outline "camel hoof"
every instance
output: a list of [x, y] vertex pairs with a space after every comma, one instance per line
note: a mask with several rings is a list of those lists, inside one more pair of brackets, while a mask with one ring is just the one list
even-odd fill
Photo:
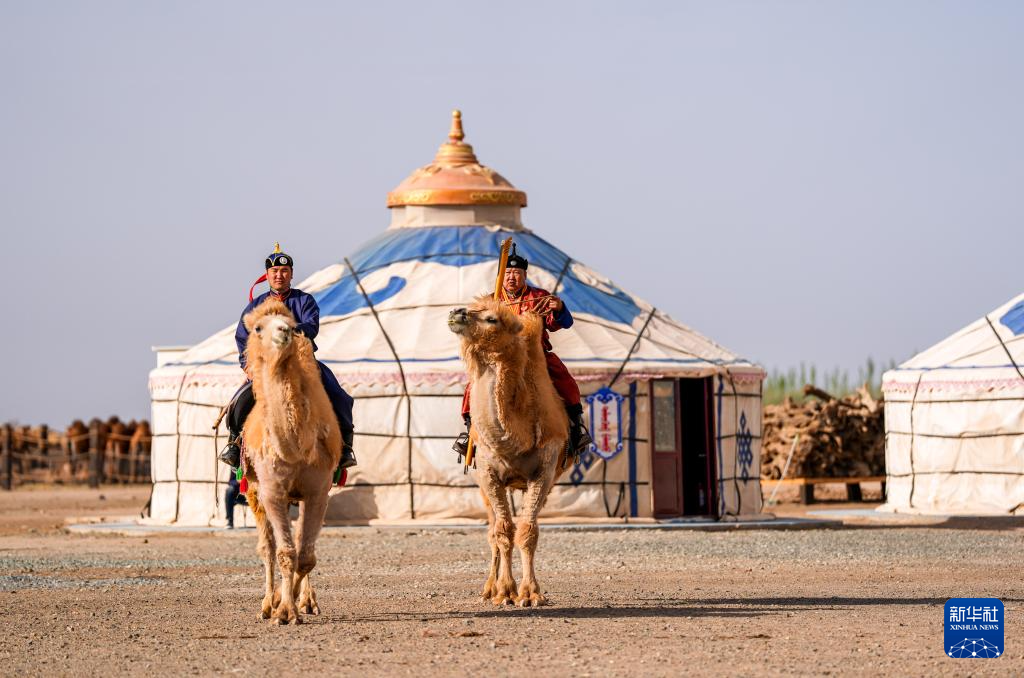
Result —
[[319, 606], [315, 603], [311, 602], [307, 602], [303, 604], [300, 604], [299, 611], [305, 614], [320, 615], [320, 610]]
[[516, 597], [516, 602], [519, 607], [538, 607], [547, 603], [546, 599], [541, 592], [539, 586], [533, 582], [523, 582]]
[[288, 625], [289, 623], [293, 623], [297, 624], [301, 623], [301, 618], [293, 605], [287, 606], [282, 605], [278, 607], [273, 616], [273, 623], [281, 625]]
[[542, 595], [538, 593], [527, 595], [523, 595], [518, 598], [516, 602], [517, 605], [522, 608], [531, 607], [539, 607], [547, 604], [546, 598]]

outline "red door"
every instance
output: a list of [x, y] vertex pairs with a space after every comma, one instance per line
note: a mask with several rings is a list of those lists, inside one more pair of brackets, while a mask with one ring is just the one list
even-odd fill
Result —
[[677, 517], [683, 514], [682, 479], [682, 457], [679, 413], [679, 393], [677, 380], [673, 379], [651, 380], [650, 402], [651, 406], [651, 431], [653, 510], [655, 517]]

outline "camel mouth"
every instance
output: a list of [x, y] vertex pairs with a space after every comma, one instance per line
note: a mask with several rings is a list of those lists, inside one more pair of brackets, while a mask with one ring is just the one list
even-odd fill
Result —
[[271, 340], [276, 347], [281, 348], [285, 347], [291, 342], [293, 331], [289, 326], [280, 328], [272, 335]]
[[453, 333], [460, 334], [468, 327], [469, 315], [465, 308], [451, 310], [448, 317], [448, 327]]

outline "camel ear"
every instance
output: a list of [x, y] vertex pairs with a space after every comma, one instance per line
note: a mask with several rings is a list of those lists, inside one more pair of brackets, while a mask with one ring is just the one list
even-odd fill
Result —
[[521, 333], [523, 329], [523, 324], [519, 317], [510, 314], [505, 323], [506, 327], [510, 333], [517, 335]]
[[256, 320], [255, 317], [255, 312], [250, 312], [243, 317], [243, 323], [248, 332], [253, 332], [254, 325]]

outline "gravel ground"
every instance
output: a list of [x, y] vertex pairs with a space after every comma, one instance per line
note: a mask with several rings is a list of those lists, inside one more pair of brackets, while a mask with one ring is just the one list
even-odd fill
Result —
[[[87, 490], [50, 488], [0, 494], [0, 675], [254, 674], [307, 672], [376, 675], [553, 673], [557, 675], [696, 674], [761, 675], [933, 675], [1024, 675], [1024, 646], [1019, 640], [1024, 553], [1019, 522], [977, 521], [940, 526], [793, 531], [696, 532], [677, 530], [568, 531], [542, 528], [537, 575], [552, 604], [536, 610], [500, 609], [478, 602], [487, 556], [484, 532], [475, 529], [341, 528], [326, 531], [319, 544], [316, 577], [323, 613], [296, 627], [276, 627], [257, 619], [262, 580], [253, 531], [130, 537], [63, 532], [60, 515], [136, 513], [149, 493], [136, 489]], [[942, 611], [947, 597], [998, 596], [1007, 607], [1007, 653], [997, 660], [948, 660], [942, 652]]]

